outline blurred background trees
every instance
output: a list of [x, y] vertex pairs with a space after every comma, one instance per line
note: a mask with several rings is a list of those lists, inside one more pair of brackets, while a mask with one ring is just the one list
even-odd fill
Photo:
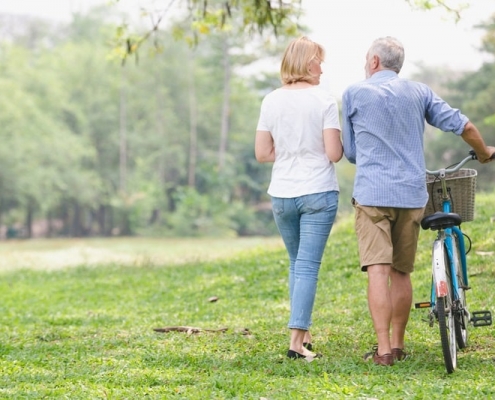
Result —
[[[258, 34], [242, 35], [243, 23], [232, 17], [230, 30], [213, 30], [193, 47], [177, 39], [177, 25], [151, 32], [153, 37], [140, 43], [138, 57], [130, 59], [123, 66], [119, 57], [115, 57], [115, 32], [119, 27], [104, 8], [96, 8], [85, 15], [77, 14], [61, 29], [39, 19], [0, 16], [0, 215], [1, 237], [148, 235], [175, 236], [228, 235], [268, 235], [276, 233], [266, 192], [272, 165], [260, 165], [254, 160], [253, 141], [262, 96], [279, 85], [278, 75], [260, 73], [253, 63], [275, 56], [276, 63], [287, 40], [295, 32], [289, 29], [279, 31], [279, 40]], [[480, 129], [489, 143], [495, 143], [495, 64], [491, 61], [475, 72], [436, 70], [420, 65], [417, 78], [433, 86], [437, 92], [466, 113]], [[426, 152], [428, 166], [438, 166], [461, 159], [466, 150], [462, 142], [449, 134], [428, 130]], [[340, 213], [349, 212], [354, 167], [342, 160], [338, 165], [339, 181], [342, 191]], [[494, 17], [482, 27], [486, 32], [482, 50], [495, 55]], [[495, 173], [488, 166], [480, 168], [479, 187], [493, 188]], [[439, 163], [439, 153], [447, 158]]]

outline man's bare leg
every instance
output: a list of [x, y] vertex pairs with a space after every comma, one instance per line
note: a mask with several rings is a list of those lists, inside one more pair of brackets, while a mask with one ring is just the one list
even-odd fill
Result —
[[392, 315], [392, 301], [390, 293], [389, 282], [391, 267], [389, 264], [372, 265], [367, 267], [368, 279], [368, 304], [377, 338], [378, 344], [378, 355], [391, 353], [390, 332], [390, 327]]
[[392, 325], [391, 347], [402, 349], [404, 348], [404, 338], [406, 329], [412, 304], [412, 287], [410, 275], [409, 273], [400, 272], [391, 268], [390, 275], [391, 282], [390, 287], [390, 293], [392, 306], [391, 327]]

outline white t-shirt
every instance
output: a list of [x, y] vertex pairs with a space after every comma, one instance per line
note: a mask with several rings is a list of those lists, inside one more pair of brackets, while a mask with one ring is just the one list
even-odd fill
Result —
[[329, 128], [340, 130], [338, 107], [336, 100], [321, 88], [315, 86], [310, 88], [296, 89], [289, 89], [279, 88], [265, 96], [262, 102], [260, 116], [256, 130], [269, 131], [273, 138], [275, 146], [275, 161], [273, 165], [271, 180], [268, 190], [268, 194], [275, 197], [289, 198], [335, 190], [339, 189], [334, 163], [330, 162], [325, 152], [323, 137], [323, 130]]

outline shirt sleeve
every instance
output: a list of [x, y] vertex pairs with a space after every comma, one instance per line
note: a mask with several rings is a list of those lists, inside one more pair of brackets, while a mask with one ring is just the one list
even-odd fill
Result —
[[330, 98], [328, 107], [324, 111], [324, 122], [323, 129], [334, 129], [341, 130], [339, 115], [338, 105], [334, 98]]
[[259, 131], [271, 131], [271, 129], [267, 120], [267, 102], [266, 98], [262, 101], [260, 109], [260, 113], [256, 130]]
[[461, 135], [465, 126], [469, 119], [457, 109], [453, 108], [430, 89], [427, 98], [429, 99], [426, 108], [426, 113], [425, 118], [428, 123], [429, 124], [445, 132], [452, 132], [457, 135]]
[[356, 151], [355, 136], [354, 132], [350, 118], [348, 93], [346, 91], [343, 96], [342, 105], [342, 134], [344, 153], [349, 162], [355, 164], [356, 162]]

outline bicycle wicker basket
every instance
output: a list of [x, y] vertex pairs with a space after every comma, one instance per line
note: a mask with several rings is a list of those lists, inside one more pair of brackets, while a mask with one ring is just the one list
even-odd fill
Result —
[[[446, 180], [446, 185], [449, 192], [452, 205], [452, 212], [459, 214], [463, 222], [474, 220], [474, 212], [476, 185], [477, 170], [473, 169], [461, 169], [458, 171], [447, 175]], [[429, 199], [425, 211], [425, 215], [429, 215], [442, 210], [442, 202], [441, 183], [439, 179], [430, 175], [426, 176]]]

